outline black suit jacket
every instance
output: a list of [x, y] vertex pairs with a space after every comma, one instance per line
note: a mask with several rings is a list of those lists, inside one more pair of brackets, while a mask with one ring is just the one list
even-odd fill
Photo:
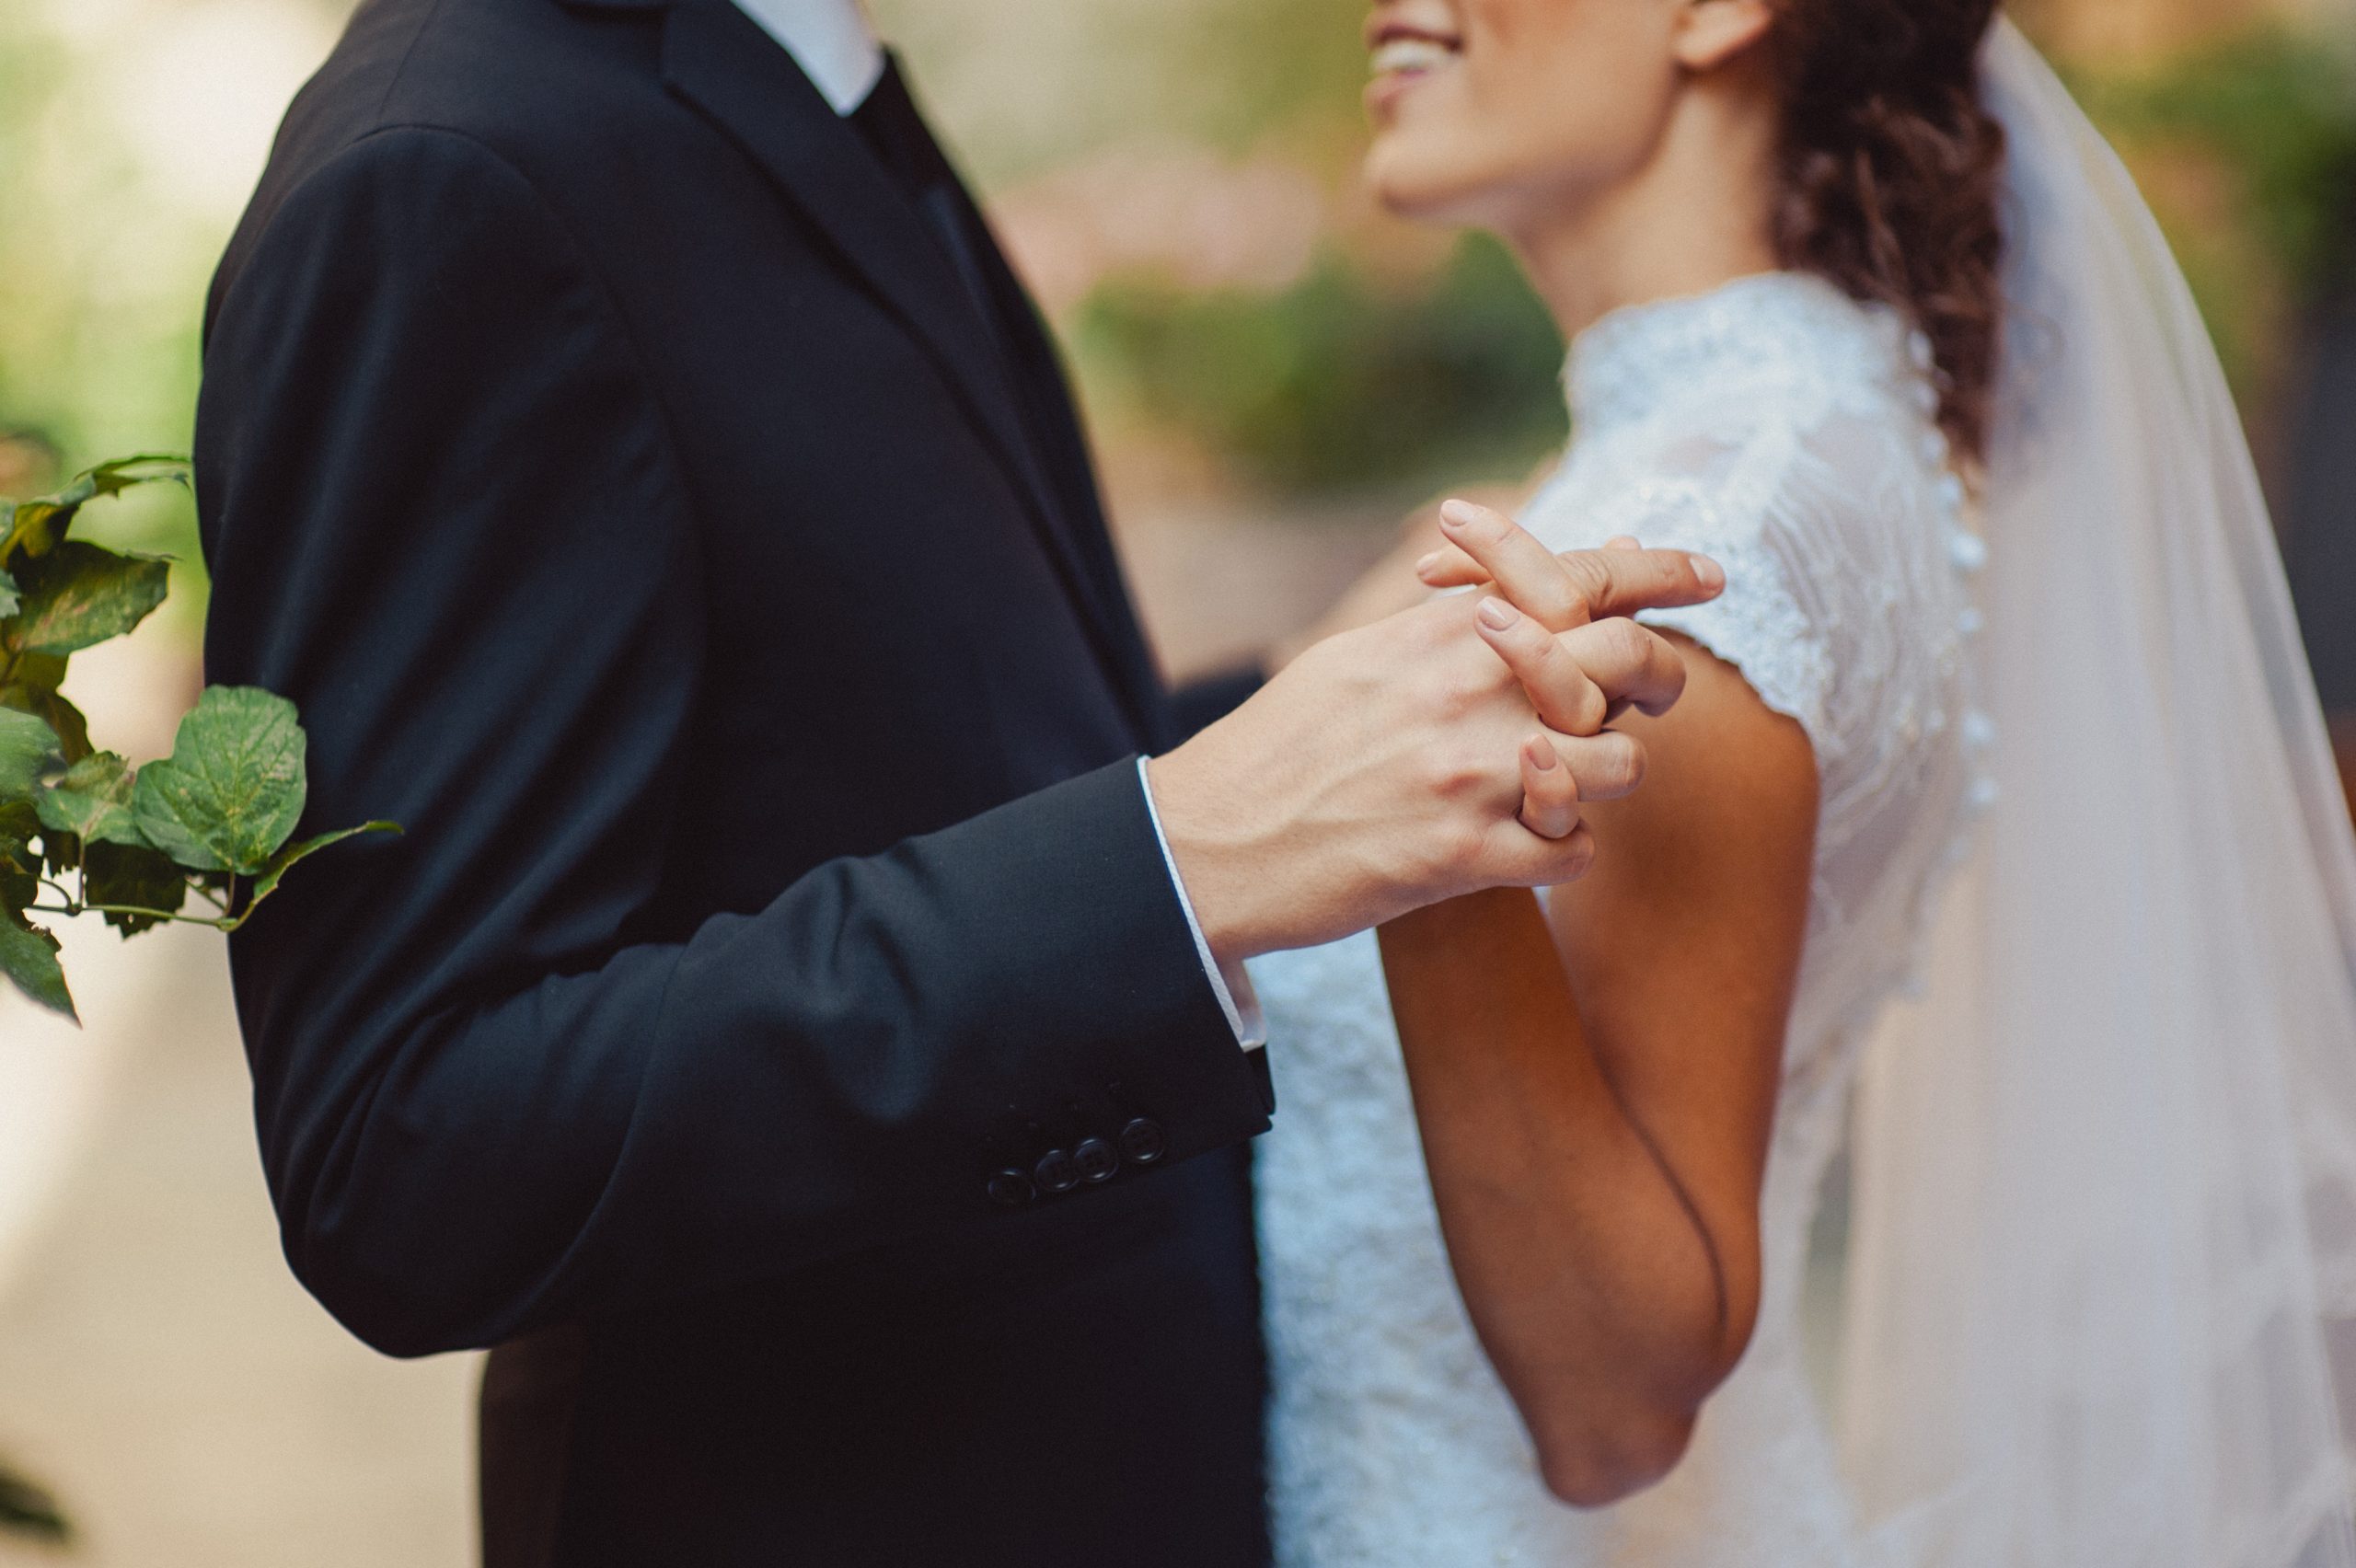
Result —
[[[1239, 1050], [1197, 959], [1131, 767], [1179, 732], [1127, 602], [1050, 350], [1027, 309], [1000, 344], [917, 210], [777, 46], [726, 0], [370, 0], [294, 110], [212, 294], [198, 440], [201, 513], [214, 585], [208, 674], [294, 698], [311, 730], [312, 826], [392, 816], [410, 832], [305, 869], [233, 951], [266, 1168], [294, 1271], [355, 1333], [398, 1355], [502, 1343], [487, 1388], [485, 1465], [491, 1564], [1245, 1564], [1262, 1556], [1259, 1345], [1243, 1143], [1267, 1125], [1265, 1070]], [[1041, 1159], [1096, 1138], [1122, 1154], [1107, 1181], [1035, 1193]]]

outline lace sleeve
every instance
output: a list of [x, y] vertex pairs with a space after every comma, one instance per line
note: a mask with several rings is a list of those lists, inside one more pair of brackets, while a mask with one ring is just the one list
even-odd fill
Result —
[[1763, 701], [1806, 728], [1830, 786], [1858, 758], [1934, 721], [1941, 656], [1950, 657], [1960, 610], [1953, 559], [1970, 548], [1958, 522], [1962, 496], [1909, 410], [1830, 409], [1803, 423], [1753, 404], [1640, 440], [1613, 441], [1603, 453], [1582, 453], [1531, 505], [1529, 525], [1554, 549], [1574, 548], [1619, 535], [1709, 553], [1727, 569], [1728, 588], [1715, 603], [1646, 616], [1647, 623], [1688, 636], [1740, 671]]

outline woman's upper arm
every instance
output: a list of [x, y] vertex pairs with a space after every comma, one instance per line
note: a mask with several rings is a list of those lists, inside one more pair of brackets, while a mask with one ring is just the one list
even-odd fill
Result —
[[1646, 743], [1651, 763], [1645, 786], [1629, 799], [1588, 808], [1600, 854], [1588, 878], [1551, 894], [1548, 915], [1594, 1048], [1617, 1093], [1680, 1185], [1722, 1252], [1738, 1338], [1756, 1310], [1758, 1200], [1781, 1073], [1783, 1042], [1807, 929], [1819, 783], [1813, 747], [1801, 724], [1769, 707], [1735, 666], [1680, 637], [1692, 676], [1682, 702], [1661, 720], [1632, 714], [1620, 725]]

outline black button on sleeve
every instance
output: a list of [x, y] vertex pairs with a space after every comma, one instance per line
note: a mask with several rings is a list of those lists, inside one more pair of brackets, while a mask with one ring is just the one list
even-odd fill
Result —
[[1074, 1151], [1074, 1162], [1083, 1179], [1092, 1184], [1102, 1184], [1116, 1176], [1121, 1165], [1121, 1156], [1112, 1144], [1102, 1138], [1091, 1137], [1080, 1144]]
[[1080, 1185], [1082, 1178], [1078, 1166], [1070, 1154], [1061, 1149], [1055, 1149], [1043, 1156], [1034, 1168], [1033, 1175], [1039, 1189], [1053, 1195], [1068, 1193]]
[[1168, 1151], [1167, 1135], [1160, 1124], [1149, 1118], [1139, 1117], [1130, 1121], [1121, 1130], [1119, 1136], [1120, 1151], [1131, 1162], [1141, 1165], [1149, 1165], [1161, 1159]]
[[987, 1192], [992, 1202], [1003, 1207], [1018, 1208], [1027, 1205], [1034, 1195], [1032, 1181], [1021, 1170], [1009, 1169], [999, 1172], [988, 1182]]

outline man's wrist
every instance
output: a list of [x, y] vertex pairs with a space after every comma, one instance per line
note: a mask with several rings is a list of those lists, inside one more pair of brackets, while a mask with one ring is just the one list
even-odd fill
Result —
[[1206, 930], [1167, 831], [1157, 797], [1150, 759], [1139, 759], [1139, 784], [1173, 889], [1194, 940], [1207, 980], [1239, 1043], [1246, 1050], [1258, 1050], [1267, 1043], [1265, 1017], [1240, 956], [1225, 955], [1215, 950]]
[[1220, 832], [1216, 822], [1215, 793], [1198, 778], [1191, 745], [1143, 764], [1143, 780], [1172, 868], [1211, 960], [1224, 972], [1234, 972], [1242, 962], [1278, 944], [1255, 940], [1249, 903], [1236, 879], [1228, 874], [1230, 834]]

